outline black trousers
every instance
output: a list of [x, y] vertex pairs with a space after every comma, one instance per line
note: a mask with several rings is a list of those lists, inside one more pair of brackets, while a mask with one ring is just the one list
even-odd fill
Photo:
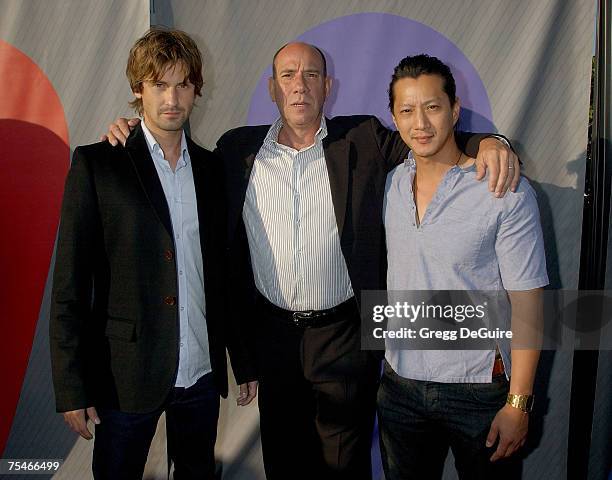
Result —
[[214, 479], [214, 449], [219, 411], [219, 395], [213, 383], [213, 375], [210, 373], [200, 378], [194, 385], [188, 388], [173, 388], [166, 402], [158, 409], [149, 413], [127, 413], [116, 410], [98, 409], [98, 413], [101, 423], [95, 427], [95, 439], [92, 466], [95, 480], [130, 480], [142, 478], [149, 449], [161, 413], [166, 411], [166, 427], [169, 456], [174, 464], [174, 480]]
[[361, 351], [359, 314], [356, 303], [354, 310], [340, 317], [332, 324], [316, 328], [298, 328], [261, 306], [257, 310], [256, 347], [259, 376], [259, 400], [261, 435], [264, 464], [267, 480], [288, 479], [348, 479], [355, 480], [371, 478], [371, 446], [380, 362], [369, 352]]

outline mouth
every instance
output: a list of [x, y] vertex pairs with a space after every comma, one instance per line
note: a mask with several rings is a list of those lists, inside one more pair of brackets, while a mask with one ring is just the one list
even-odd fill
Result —
[[426, 144], [431, 142], [433, 138], [433, 135], [429, 135], [425, 136], [415, 136], [411, 138], [417, 143], [420, 144]]
[[292, 107], [301, 108], [308, 106], [309, 104], [305, 102], [295, 102], [291, 103], [291, 105]]

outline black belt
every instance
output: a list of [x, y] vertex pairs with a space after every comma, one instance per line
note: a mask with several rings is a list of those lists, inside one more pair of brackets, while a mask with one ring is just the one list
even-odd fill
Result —
[[346, 315], [353, 313], [354, 315], [358, 312], [355, 298], [353, 297], [346, 301], [334, 307], [328, 309], [320, 310], [290, 311], [279, 307], [273, 304], [261, 295], [258, 295], [258, 305], [264, 310], [268, 312], [277, 318], [281, 319], [286, 323], [294, 326], [298, 328], [314, 328], [326, 326], [344, 319]]

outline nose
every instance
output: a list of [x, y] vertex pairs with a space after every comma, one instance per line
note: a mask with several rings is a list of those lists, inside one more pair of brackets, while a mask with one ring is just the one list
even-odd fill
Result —
[[302, 74], [296, 74], [294, 78], [294, 83], [293, 87], [294, 93], [304, 93], [307, 89], [307, 85]]
[[417, 108], [416, 111], [415, 119], [416, 123], [416, 128], [419, 129], [425, 129], [430, 126], [429, 125], [429, 121], [426, 113], [424, 109], [422, 108]]
[[178, 93], [176, 88], [170, 87], [172, 88], [167, 88], [165, 94], [165, 104], [173, 106], [177, 105], [178, 101]]

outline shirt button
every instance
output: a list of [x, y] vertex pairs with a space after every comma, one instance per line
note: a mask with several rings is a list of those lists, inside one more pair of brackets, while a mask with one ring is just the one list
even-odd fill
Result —
[[183, 347], [184, 345], [182, 341], [180, 344], [180, 347]]
[[184, 308], [186, 307], [182, 306], [180, 308], [181, 311], [184, 311]]
[[183, 271], [181, 269], [179, 272], [179, 275], [183, 276], [181, 275], [183, 275]]
[[167, 305], [172, 306], [176, 305], [176, 297], [174, 296], [166, 296], [164, 299], [164, 303]]

